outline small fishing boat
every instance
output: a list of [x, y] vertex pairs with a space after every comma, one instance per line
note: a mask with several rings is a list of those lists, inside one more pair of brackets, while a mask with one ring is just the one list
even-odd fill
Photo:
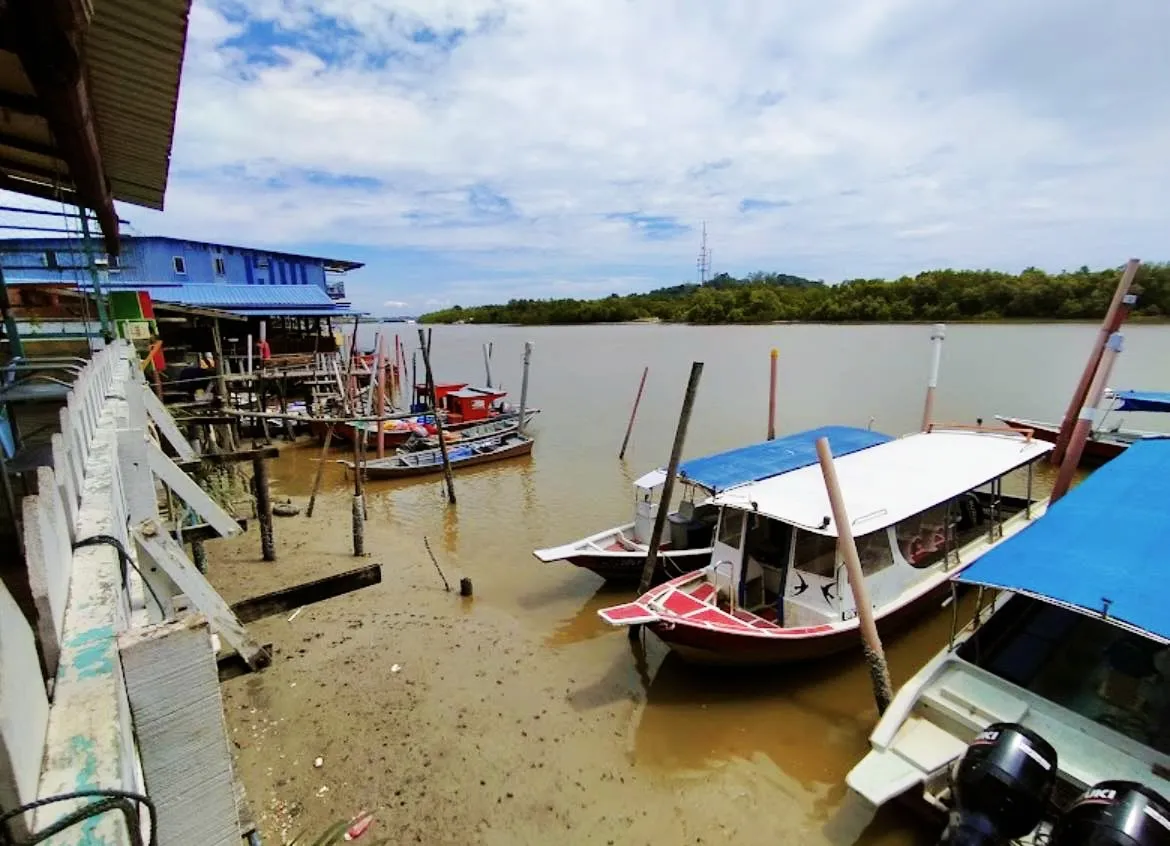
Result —
[[[531, 454], [535, 439], [515, 432], [501, 435], [452, 446], [447, 449], [448, 458], [453, 470]], [[402, 452], [390, 457], [366, 460], [360, 464], [365, 478], [373, 480], [403, 478], [443, 472], [442, 450], [436, 448], [413, 452]], [[356, 466], [351, 460], [339, 461], [352, 470]]]
[[[442, 439], [450, 446], [505, 435], [517, 431], [519, 427], [519, 411], [499, 415], [485, 422], [465, 424], [454, 429], [448, 429], [445, 425]], [[437, 432], [423, 436], [417, 433], [403, 444], [401, 448], [408, 451], [416, 451], [438, 448], [440, 439]], [[530, 424], [538, 413], [540, 409], [525, 409], [525, 425]]]
[[959, 581], [979, 587], [981, 600], [970, 623], [953, 635], [950, 643], [903, 685], [870, 736], [871, 750], [848, 774], [847, 785], [874, 807], [896, 799], [945, 812], [954, 806], [949, 767], [974, 738], [994, 723], [1015, 723], [1043, 736], [1056, 751], [1058, 808], [1071, 796], [1107, 778], [1138, 781], [1164, 794], [1170, 792], [1170, 725], [1166, 722], [1170, 693], [1170, 595], [1165, 574], [1166, 550], [1170, 548], [1170, 438], [1140, 440], [1052, 505], [1044, 517], [988, 553], [957, 577]]
[[[1121, 419], [1107, 426], [1108, 415], [1115, 412], [1131, 411], [1138, 412], [1170, 413], [1170, 392], [1160, 392], [1128, 390], [1124, 391], [1107, 391], [1105, 399], [1114, 402], [1090, 432], [1084, 447], [1082, 462], [1088, 464], [1100, 464], [1116, 457], [1137, 441], [1166, 434], [1153, 431], [1125, 428]], [[998, 420], [1016, 429], [1032, 431], [1034, 437], [1054, 444], [1059, 436], [1060, 423], [997, 415]]]
[[[821, 468], [814, 465], [733, 488], [711, 499], [720, 512], [710, 563], [701, 570], [674, 578], [631, 602], [598, 611], [602, 619], [614, 626], [644, 624], [683, 658], [704, 663], [767, 664], [818, 657], [859, 644], [857, 611], [839, 546]], [[1002, 432], [936, 429], [865, 448], [835, 461], [877, 624], [885, 629], [906, 623], [933, 605], [948, 590], [948, 580], [989, 549], [1027, 526], [1044, 508], [1031, 501], [1031, 465], [1052, 447], [1006, 429]], [[1002, 491], [1004, 476], [1027, 466], [1027, 495], [1011, 496]]]
[[[434, 386], [445, 431], [456, 432], [488, 421], [516, 416], [517, 411], [502, 399], [507, 395], [504, 391], [471, 387], [464, 383], [448, 383]], [[413, 407], [418, 412], [410, 416], [382, 421], [383, 447], [394, 448], [405, 444], [412, 438], [425, 437], [437, 434], [434, 414], [422, 403], [417, 401]], [[334, 430], [334, 438], [351, 444], [357, 431], [365, 432], [367, 449], [377, 449], [378, 422], [336, 423]], [[425, 386], [416, 386], [416, 400], [425, 394]], [[533, 414], [537, 409], [530, 409]]]
[[[868, 430], [832, 425], [691, 460], [680, 463], [678, 479], [683, 487], [683, 499], [676, 511], [670, 512], [659, 550], [658, 576], [675, 576], [703, 566], [709, 559], [718, 508], [709, 504], [711, 496], [743, 484], [794, 470], [816, 462], [815, 442], [819, 437], [828, 437], [837, 458], [891, 440], [890, 436]], [[634, 481], [634, 522], [616, 526], [561, 546], [535, 550], [533, 556], [545, 563], [565, 561], [591, 571], [613, 583], [639, 582], [648, 552], [666, 472], [658, 468]]]

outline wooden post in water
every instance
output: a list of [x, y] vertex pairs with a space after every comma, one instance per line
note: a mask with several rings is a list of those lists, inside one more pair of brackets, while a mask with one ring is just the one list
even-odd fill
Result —
[[1067, 493], [1083, 453], [1085, 443], [1091, 431], [1097, 409], [1100, 404], [1117, 357], [1123, 350], [1123, 336], [1118, 332], [1114, 332], [1109, 338], [1085, 402], [1080, 411], [1050, 497], [1050, 504], [1056, 502]]
[[493, 387], [492, 383], [491, 360], [491, 352], [488, 343], [483, 343], [483, 353], [486, 378], [486, 387], [490, 389]]
[[429, 399], [434, 417], [448, 495], [448, 500], [451, 505], [456, 504], [456, 496], [453, 485], [453, 476], [443, 429], [441, 415], [438, 408], [430, 357], [430, 347], [422, 328], [418, 328], [418, 333], [423, 355], [426, 382], [429, 394]]
[[[226, 363], [223, 356], [222, 338], [218, 318], [212, 318], [212, 330], [213, 352], [215, 358], [216, 386], [221, 408], [230, 408], [230, 398], [227, 387], [226, 378]], [[235, 433], [236, 424], [233, 423], [225, 427], [227, 434], [227, 450], [232, 453], [237, 449]]]
[[[671, 454], [655, 519], [654, 526], [642, 574], [638, 594], [644, 593], [650, 588], [657, 562], [661, 539], [665, 528], [674, 486], [698, 387], [704, 366], [702, 362], [693, 362], [687, 387], [676, 431]], [[637, 628], [631, 627], [631, 640], [637, 636]]]
[[521, 393], [518, 424], [518, 434], [523, 435], [525, 427], [525, 420], [527, 408], [527, 401], [530, 365], [533, 348], [533, 342], [526, 341], [524, 347], [522, 381]]
[[767, 440], [771, 440], [775, 439], [775, 421], [778, 353], [778, 349], [772, 348], [770, 352], [769, 400], [768, 411]]
[[879, 715], [885, 711], [893, 697], [892, 685], [882, 646], [873, 616], [873, 612], [850, 522], [836, 473], [828, 438], [821, 437], [816, 442], [817, 454], [824, 479], [838, 536], [838, 547], [843, 557], [857, 612], [865, 657], [870, 669], [875, 699]]
[[320, 458], [318, 464], [315, 474], [310, 497], [306, 510], [306, 517], [311, 517], [313, 512], [323, 473], [323, 470], [333, 434], [335, 423], [329, 423], [327, 427]]
[[1050, 460], [1053, 464], [1061, 465], [1079, 412], [1085, 402], [1092, 381], [1096, 373], [1109, 337], [1119, 330], [1128, 314], [1128, 307], [1133, 301], [1126, 301], [1141, 261], [1132, 257], [1126, 265], [1108, 310], [1091, 349], [1090, 355], [1064, 416]]
[[272, 521], [273, 517], [269, 493], [269, 481], [268, 470], [265, 459], [257, 457], [252, 459], [253, 469], [253, 480], [256, 503], [257, 517], [260, 529], [262, 556], [264, 561], [276, 561], [276, 556], [275, 552]]
[[376, 383], [375, 397], [377, 422], [376, 444], [377, 458], [381, 459], [385, 457], [385, 442], [384, 425], [386, 390], [386, 376], [388, 369], [384, 356], [385, 339], [380, 337], [376, 355], [375, 377]]
[[630, 439], [635, 421], [636, 415], [643, 393], [648, 373], [648, 366], [645, 366], [641, 377], [623, 441], [619, 453], [619, 460], [624, 460], [624, 456]]
[[922, 431], [928, 431], [933, 420], [933, 411], [935, 392], [937, 387], [941, 361], [942, 346], [945, 338], [945, 324], [938, 323], [933, 326], [931, 335], [932, 349], [931, 365], [923, 411], [922, 426]]

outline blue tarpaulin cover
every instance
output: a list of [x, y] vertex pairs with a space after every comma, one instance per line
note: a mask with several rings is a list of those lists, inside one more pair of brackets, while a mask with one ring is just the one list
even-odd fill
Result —
[[680, 478], [716, 493], [743, 484], [768, 478], [816, 463], [817, 459], [815, 444], [820, 437], [828, 437], [833, 457], [839, 457], [893, 440], [891, 436], [869, 430], [843, 426], [826, 426], [708, 456], [692, 459], [680, 464], [679, 471]]
[[957, 577], [959, 581], [1006, 589], [1098, 616], [1107, 610], [1108, 617], [1165, 641], [1170, 641], [1170, 615], [1167, 611], [1168, 590], [1167, 566], [1170, 561], [1170, 437], [1139, 440], [1060, 499], [1045, 515], [1015, 536], [986, 553]]
[[1120, 411], [1170, 412], [1170, 392], [1140, 391], [1129, 390], [1115, 392], [1114, 396], [1120, 403], [1116, 408]]

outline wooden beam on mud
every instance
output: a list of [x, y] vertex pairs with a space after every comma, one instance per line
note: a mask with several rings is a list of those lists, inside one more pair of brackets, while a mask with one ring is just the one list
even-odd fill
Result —
[[252, 449], [238, 450], [233, 452], [219, 453], [205, 453], [189, 461], [177, 462], [180, 467], [185, 470], [197, 469], [201, 463], [207, 463], [220, 465], [240, 462], [251, 461], [258, 459], [273, 459], [279, 457], [279, 448], [274, 446], [269, 446]]
[[240, 621], [245, 624], [266, 617], [287, 612], [306, 605], [318, 602], [381, 583], [381, 565], [373, 564], [267, 593], [234, 603], [231, 607]]

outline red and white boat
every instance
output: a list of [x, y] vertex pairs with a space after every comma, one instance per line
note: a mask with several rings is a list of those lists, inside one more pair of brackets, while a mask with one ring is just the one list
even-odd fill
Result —
[[[674, 578], [631, 602], [598, 611], [603, 620], [617, 627], [643, 623], [684, 658], [703, 663], [770, 664], [823, 656], [859, 643], [857, 613], [844, 564], [837, 550], [837, 533], [820, 467], [815, 464], [719, 494], [710, 501], [720, 512], [710, 563], [700, 570]], [[1009, 431], [933, 430], [880, 444], [834, 460], [879, 629], [890, 629], [928, 609], [949, 590], [948, 580], [989, 549], [1021, 530], [1045, 510], [1031, 499], [1031, 464], [1050, 450], [1052, 445]], [[1022, 468], [1020, 483], [1024, 496], [1003, 494], [1003, 480]]]
[[[869, 430], [842, 426], [827, 426], [682, 462], [678, 477], [685, 493], [677, 511], [668, 513], [668, 521], [660, 548], [656, 576], [674, 576], [699, 568], [709, 561], [718, 508], [708, 503], [716, 493], [816, 463], [815, 442], [820, 437], [829, 437], [836, 458], [892, 440], [890, 436]], [[534, 550], [533, 555], [543, 563], [565, 561], [592, 571], [612, 583], [639, 583], [659, 506], [658, 499], [666, 474], [659, 468], [635, 480], [635, 522], [616, 526], [561, 546]]]

